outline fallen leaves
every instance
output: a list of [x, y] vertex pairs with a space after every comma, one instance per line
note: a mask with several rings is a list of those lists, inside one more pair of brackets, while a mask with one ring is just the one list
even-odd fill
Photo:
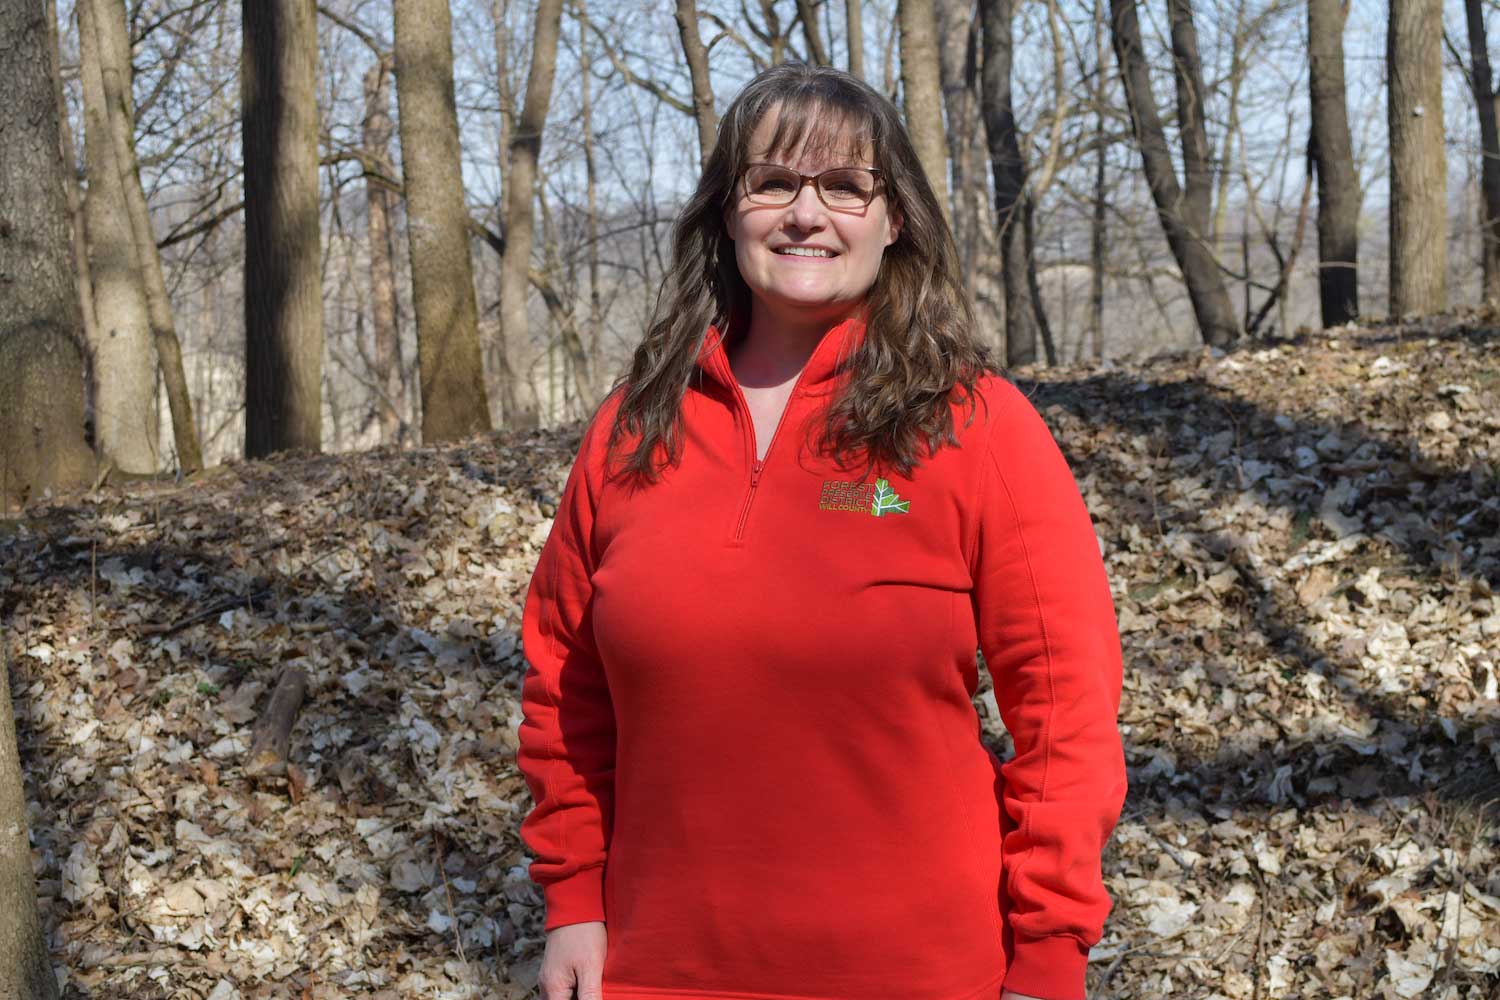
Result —
[[[574, 429], [433, 448], [230, 465], [201, 481], [89, 495], [34, 509], [0, 544], [0, 605], [13, 678], [44, 917], [73, 996], [280, 998], [526, 997], [534, 985], [544, 910], [516, 830], [531, 801], [514, 764], [523, 660], [517, 633], [521, 602], [578, 440]], [[1420, 337], [1389, 327], [1129, 368], [1047, 370], [1029, 388], [1071, 460], [1094, 517], [1114, 590], [1128, 668], [1120, 718], [1132, 789], [1103, 866], [1115, 906], [1090, 968], [1090, 994], [1126, 998], [1383, 997], [1490, 998], [1500, 985], [1500, 842], [1475, 801], [1499, 789], [1500, 384], [1493, 333], [1429, 322]], [[284, 781], [250, 782], [244, 771], [253, 723], [288, 664], [308, 672]], [[1009, 751], [987, 676], [975, 700], [991, 747]]]

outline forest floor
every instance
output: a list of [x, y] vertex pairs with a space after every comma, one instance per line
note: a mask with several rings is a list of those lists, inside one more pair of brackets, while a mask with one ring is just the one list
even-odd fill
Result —
[[[579, 437], [577, 428], [440, 447], [225, 465], [191, 481], [59, 497], [0, 523], [0, 624], [16, 705], [42, 911], [66, 998], [521, 998], [534, 994], [544, 915], [516, 829], [531, 800], [514, 764], [523, 660], [517, 639], [521, 601]], [[1448, 317], [1402, 326], [1341, 329], [1219, 356], [1207, 352], [1126, 367], [1071, 367], [1016, 373], [1063, 444], [1098, 524], [1119, 613], [1126, 667], [1121, 714], [1131, 789], [1103, 864], [1114, 907], [1089, 969], [1092, 998], [1493, 998], [1500, 995], [1500, 816], [1484, 804], [1500, 792], [1500, 336], [1491, 317]], [[310, 683], [292, 740], [290, 781], [253, 781], [243, 768], [253, 721], [286, 666], [305, 669]], [[976, 700], [986, 742], [1002, 756], [1010, 751], [986, 680]]]

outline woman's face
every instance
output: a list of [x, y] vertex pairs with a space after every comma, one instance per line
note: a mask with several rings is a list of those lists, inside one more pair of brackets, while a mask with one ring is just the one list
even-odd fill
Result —
[[[803, 184], [791, 203], [778, 208], [757, 204], [747, 198], [743, 171], [724, 219], [729, 237], [734, 243], [738, 270], [753, 296], [754, 308], [798, 325], [814, 322], [830, 324], [848, 317], [863, 300], [876, 279], [885, 247], [895, 242], [900, 230], [900, 216], [891, 210], [883, 185], [877, 183], [874, 198], [865, 206], [830, 208], [822, 202], [813, 184]], [[809, 176], [841, 166], [874, 167], [868, 148], [857, 158], [836, 154], [809, 155], [800, 147], [787, 153], [774, 153], [768, 148], [775, 133], [777, 110], [767, 111], [751, 137], [749, 163], [775, 163]]]

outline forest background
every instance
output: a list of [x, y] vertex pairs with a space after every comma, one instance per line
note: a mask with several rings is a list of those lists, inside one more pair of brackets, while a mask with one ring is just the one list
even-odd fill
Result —
[[[432, 440], [484, 427], [549, 425], [583, 416], [627, 361], [657, 298], [674, 214], [695, 181], [702, 139], [729, 97], [758, 67], [788, 57], [850, 65], [899, 102], [926, 108], [915, 134], [947, 200], [981, 329], [1009, 362], [1141, 359], [1199, 344], [1272, 339], [1362, 315], [1426, 311], [1482, 301], [1487, 279], [1484, 135], [1495, 145], [1482, 2], [1424, 5], [1405, 44], [1424, 80], [1389, 73], [1386, 9], [1377, 4], [1224, 2], [1114, 7], [1135, 14], [1136, 36], [1113, 32], [1107, 3], [1042, 3], [832, 3], [539, 5], [508, 2], [331, 0], [285, 24], [242, 25], [238, 5], [220, 2], [113, 4], [99, 23], [124, 20], [101, 76], [90, 130], [91, 61], [99, 61], [66, 0], [56, 14], [64, 133], [88, 335], [120, 330], [96, 355], [86, 418], [120, 470], [144, 474], [287, 447], [341, 450]], [[258, 31], [302, 37], [299, 66], [266, 55], [259, 92], [241, 87], [243, 43]], [[281, 93], [301, 117], [258, 147], [241, 109], [272, 108]], [[411, 124], [402, 121], [394, 14], [405, 7], [410, 80]], [[117, 137], [128, 131], [121, 186], [90, 184]], [[458, 356], [484, 380], [453, 381], [430, 360], [425, 407], [420, 360]], [[132, 177], [143, 193], [150, 232], [129, 255]], [[1392, 238], [1425, 274], [1420, 295], [1401, 291]], [[1343, 312], [1320, 305], [1330, 275], [1352, 283]], [[246, 414], [281, 413], [280, 437], [247, 433]], [[242, 208], [257, 183], [267, 212], [264, 234]], [[1182, 206], [1159, 214], [1150, 189], [1171, 184]], [[1314, 67], [1330, 112], [1310, 112]], [[246, 386], [297, 386], [264, 403]], [[1322, 175], [1314, 171], [1318, 120], [1325, 128]], [[283, 281], [286, 299], [245, 289]], [[1119, 72], [1126, 49], [1141, 53], [1131, 75]], [[511, 176], [522, 175], [531, 199], [509, 192]], [[504, 247], [512, 225], [528, 259]], [[1406, 193], [1390, 178], [1405, 154]], [[702, 52], [696, 83], [684, 44]], [[251, 315], [269, 296], [283, 312]], [[264, 337], [245, 339], [247, 316]]]

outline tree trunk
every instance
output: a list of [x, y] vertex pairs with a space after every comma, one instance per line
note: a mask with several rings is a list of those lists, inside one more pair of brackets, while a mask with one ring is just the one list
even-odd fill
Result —
[[[1120, 68], [1133, 129], [1142, 158], [1144, 171], [1170, 248], [1181, 271], [1204, 342], [1222, 348], [1232, 346], [1241, 334], [1216, 258], [1184, 213], [1184, 192], [1179, 185], [1151, 87], [1134, 0], [1111, 0], [1113, 43]], [[1200, 80], [1201, 72], [1194, 67], [1193, 71]]]
[[321, 451], [321, 389], [323, 349], [318, 183], [317, 43], [314, 0], [242, 0], [242, 89], [245, 202], [245, 297], [246, 383], [245, 456], [253, 459], [284, 450]]
[[[811, 0], [797, 0], [797, 8], [809, 54], [810, 61], [816, 66], [830, 66], [831, 62], [817, 25], [816, 14], [816, 4]], [[682, 5], [679, 1], [679, 11]]]
[[980, 203], [986, 192], [983, 169], [979, 167], [974, 154], [978, 139], [980, 110], [977, 92], [978, 26], [968, 0], [936, 0], [935, 9], [943, 103], [947, 116], [947, 132], [955, 214], [952, 221], [965, 293], [973, 299], [978, 249], [978, 232], [984, 217]]
[[1095, 159], [1094, 190], [1090, 227], [1090, 336], [1093, 359], [1102, 361], [1104, 357], [1103, 315], [1104, 310], [1106, 252], [1106, 207], [1107, 153], [1106, 132], [1105, 65], [1107, 57], [1105, 19], [1105, 0], [1094, 0], [1095, 64], [1097, 70], [1092, 87], [1095, 115]]
[[[506, 221], [506, 245], [501, 264], [501, 326], [507, 349], [515, 352], [529, 342], [527, 299], [533, 240], [533, 205], [535, 180], [544, 126], [552, 90], [560, 25], [561, 0], [541, 0], [536, 9], [531, 61], [522, 111], [510, 147]], [[538, 419], [534, 404], [528, 395], [512, 418], [516, 427], [534, 427]]]
[[1026, 168], [1019, 146], [1011, 96], [1011, 72], [1013, 60], [1012, 0], [980, 0], [980, 17], [983, 30], [981, 92], [995, 191], [996, 220], [1001, 258], [1005, 319], [1005, 354], [1007, 366], [1030, 365], [1038, 360], [1038, 326], [1027, 269], [1027, 241], [1024, 227]]
[[1352, 157], [1352, 147], [1347, 113], [1342, 36], [1347, 12], [1340, 0], [1308, 0], [1310, 111], [1311, 120], [1310, 141], [1316, 171], [1318, 199], [1319, 287], [1323, 327], [1338, 326], [1353, 320], [1359, 315], [1357, 274], [1358, 244], [1358, 218], [1361, 195]]
[[95, 435], [105, 455], [126, 473], [152, 473], [158, 469], [158, 423], [155, 396], [155, 361], [146, 302], [110, 120], [101, 66], [102, 60], [92, 2], [77, 5], [88, 183], [85, 214], [97, 325], [97, 340], [92, 344]]
[[933, 0], [898, 0], [898, 13], [900, 36], [900, 67], [905, 117], [918, 155], [929, 183], [946, 219], [951, 219], [948, 192], [947, 144], [944, 134], [942, 98]]
[[[0, 36], [9, 40], [0, 51], [0, 135], [11, 137], [0, 145], [0, 275], [12, 276], [0, 303], [0, 507], [7, 511], [50, 490], [68, 490], [89, 484], [95, 459], [85, 439], [86, 397], [85, 357], [80, 306], [70, 262], [70, 240], [59, 132], [60, 110], [52, 84], [56, 56], [43, 8], [27, 0], [0, 0]], [[28, 917], [16, 899], [0, 909], [0, 942], [16, 942], [15, 959], [41, 943], [28, 928], [35, 911]], [[1, 859], [7, 886], [21, 877]], [[0, 729], [10, 729], [8, 705], [0, 715]], [[5, 925], [8, 920], [20, 921], [14, 931]], [[24, 875], [31, 875], [28, 851]], [[7, 960], [3, 968], [20, 968]]]
[[187, 474], [202, 469], [203, 463], [182, 361], [182, 354], [143, 186], [140, 177], [134, 139], [135, 120], [132, 101], [131, 52], [123, 0], [93, 0], [94, 25], [98, 38], [104, 94], [112, 136], [146, 301], [147, 314], [169, 403], [179, 467]]
[[[69, 261], [69, 236], [59, 132], [59, 107], [53, 88], [55, 54], [44, 5], [28, 0], [0, 0], [0, 94], [0, 136], [0, 254], [0, 273], [8, 285], [0, 298], [0, 509], [47, 489], [68, 489], [87, 483], [92, 457], [83, 439], [84, 383], [80, 312]], [[9, 635], [0, 644], [0, 996], [22, 1000], [55, 1000], [58, 992], [38, 911], [22, 771], [10, 692]]]
[[45, 14], [49, 35], [49, 53], [53, 66], [52, 81], [58, 111], [58, 126], [63, 166], [63, 183], [71, 229], [72, 262], [76, 272], [75, 279], [82, 315], [83, 344], [93, 344], [96, 336], [92, 281], [89, 270], [82, 194], [77, 181], [75, 145], [68, 119], [61, 74], [59, 70], [60, 54], [56, 0], [45, 0]]
[[478, 333], [478, 315], [468, 235], [469, 218], [464, 199], [452, 65], [451, 16], [447, 0], [395, 0], [395, 50], [399, 120], [408, 220], [408, 237], [417, 333], [424, 444], [453, 440], [492, 429]]
[[1206, 131], [1201, 62], [1190, 0], [1167, 0], [1178, 114], [1178, 124], [1184, 164], [1183, 181], [1183, 215], [1193, 231], [1203, 237], [1210, 235], [1211, 200], [1213, 188], [1213, 171]]
[[693, 93], [693, 104], [700, 146], [700, 165], [706, 165], [716, 140], [717, 119], [706, 50], [701, 40], [698, 25], [696, 0], [676, 0], [676, 17], [683, 50], [689, 68]]
[[1481, 220], [1483, 277], [1482, 300], [1492, 304], [1500, 304], [1500, 141], [1497, 137], [1496, 98], [1487, 47], [1486, 32], [1480, 0], [1464, 0], [1472, 62], [1470, 77], [1481, 137]]
[[[367, 177], [365, 184], [367, 214], [374, 353], [373, 377], [381, 395], [378, 412], [382, 444], [403, 444], [405, 427], [395, 272], [395, 253], [391, 227], [393, 193], [374, 178]], [[389, 79], [392, 62], [389, 56], [381, 55], [363, 77], [364, 111], [362, 140], [365, 151], [386, 175], [393, 175], [390, 145], [394, 132], [390, 111]]]
[[864, 54], [862, 9], [861, 0], [846, 0], [846, 26], [848, 50], [848, 71], [859, 79], [864, 79]]
[[581, 75], [581, 122], [586, 184], [587, 226], [587, 262], [589, 286], [588, 369], [594, 380], [594, 391], [589, 398], [596, 398], [600, 387], [601, 371], [601, 346], [604, 340], [604, 313], [601, 292], [599, 211], [597, 166], [594, 144], [593, 111], [586, 32], [580, 28], [580, 61], [585, 68]]
[[1394, 318], [1409, 314], [1440, 312], [1447, 307], [1446, 277], [1447, 259], [1446, 173], [1442, 103], [1442, 5], [1440, 0], [1390, 0], [1386, 56], [1389, 79], [1388, 120], [1390, 143], [1390, 313]]

